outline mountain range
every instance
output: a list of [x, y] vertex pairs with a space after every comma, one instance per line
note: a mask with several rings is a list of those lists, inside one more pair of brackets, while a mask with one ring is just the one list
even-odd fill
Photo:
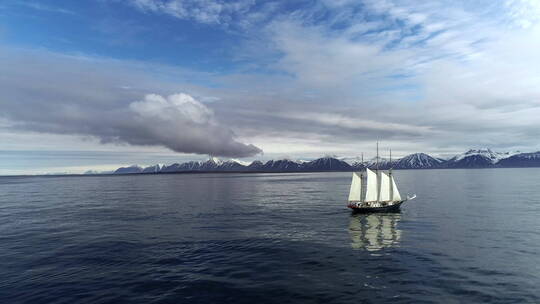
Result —
[[529, 153], [511, 152], [495, 152], [489, 149], [481, 149], [475, 150], [471, 150], [448, 159], [437, 158], [424, 153], [414, 153], [398, 159], [389, 160], [382, 158], [363, 161], [358, 158], [351, 159], [332, 157], [325, 157], [309, 161], [297, 161], [288, 159], [272, 160], [262, 162], [257, 160], [250, 163], [246, 163], [235, 160], [223, 160], [213, 157], [206, 161], [191, 161], [183, 163], [175, 163], [171, 165], [158, 164], [147, 167], [143, 167], [136, 165], [118, 168], [113, 174], [161, 173], [200, 172], [309, 172], [332, 171], [353, 171], [365, 168], [396, 169], [425, 169], [448, 168], [488, 168], [511, 167], [540, 167], [540, 152]]

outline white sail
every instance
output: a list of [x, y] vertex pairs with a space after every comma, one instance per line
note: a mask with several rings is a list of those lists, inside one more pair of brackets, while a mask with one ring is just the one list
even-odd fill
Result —
[[379, 201], [389, 201], [390, 199], [390, 179], [388, 175], [383, 172], [380, 172], [380, 184]]
[[353, 172], [352, 180], [350, 190], [349, 197], [348, 201], [360, 201], [361, 199], [361, 183], [362, 183], [360, 175], [359, 176], [357, 172]]
[[377, 201], [378, 195], [378, 181], [377, 174], [369, 169], [366, 168], [366, 191], [364, 201], [369, 202], [373, 201]]
[[393, 175], [391, 176], [392, 190], [392, 200], [395, 201], [401, 201], [402, 199], [399, 192], [394, 179]]

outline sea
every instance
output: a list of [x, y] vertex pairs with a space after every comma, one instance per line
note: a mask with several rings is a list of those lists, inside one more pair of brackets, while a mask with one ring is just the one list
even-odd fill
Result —
[[540, 169], [415, 170], [395, 170], [394, 174], [401, 194], [417, 194], [417, 199], [402, 204], [401, 213], [383, 214], [353, 214], [346, 206], [351, 177], [351, 172], [270, 174], [159, 174], [155, 175], [0, 177], [0, 303], [377, 303], [540, 303]]

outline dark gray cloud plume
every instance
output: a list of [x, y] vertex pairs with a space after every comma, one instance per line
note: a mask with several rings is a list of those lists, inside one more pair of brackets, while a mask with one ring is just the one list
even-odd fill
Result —
[[188, 94], [180, 93], [165, 97], [157, 94], [146, 95], [143, 100], [130, 103], [128, 107], [103, 112], [72, 105], [63, 105], [55, 109], [51, 108], [49, 113], [43, 113], [39, 119], [26, 120], [18, 118], [13, 121], [13, 127], [35, 131], [51, 133], [88, 135], [98, 137], [103, 143], [114, 142], [148, 146], [163, 146], [177, 152], [186, 153], [205, 154], [230, 157], [246, 157], [258, 154], [263, 151], [254, 145], [239, 142], [231, 130], [217, 122], [211, 110]]
[[[177, 152], [203, 154], [228, 157], [246, 157], [262, 153], [261, 149], [253, 145], [240, 142], [231, 129], [217, 120], [212, 110], [189, 94], [183, 93], [171, 93], [179, 90], [165, 84], [159, 85], [148, 79], [128, 73], [122, 68], [116, 68], [117, 64], [112, 66], [105, 61], [98, 61], [97, 64], [110, 67], [107, 73], [91, 67], [96, 60], [49, 55], [46, 61], [31, 52], [19, 56], [10, 51], [0, 50], [0, 60], [5, 63], [0, 68], [0, 120], [6, 120], [9, 129], [47, 133], [92, 136], [105, 143], [125, 143], [133, 145], [156, 146], [163, 146]], [[172, 92], [167, 96], [142, 93], [155, 91]], [[131, 84], [138, 85], [134, 89]]]
[[129, 107], [129, 115], [128, 122], [118, 127], [119, 132], [118, 139], [131, 144], [142, 145], [162, 145], [178, 152], [193, 153], [232, 157], [244, 157], [259, 154], [262, 150], [253, 145], [242, 143], [236, 140], [232, 131], [228, 128], [221, 125], [215, 121], [213, 112], [208, 108], [188, 94], [181, 93], [165, 97], [154, 94], [146, 95], [144, 100], [131, 103]]

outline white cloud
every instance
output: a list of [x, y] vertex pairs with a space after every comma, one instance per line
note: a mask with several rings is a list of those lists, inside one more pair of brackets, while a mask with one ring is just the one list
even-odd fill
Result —
[[215, 123], [213, 120], [213, 112], [204, 105], [196, 100], [190, 95], [184, 93], [180, 93], [165, 97], [155, 94], [150, 94], [146, 95], [144, 100], [131, 103], [130, 108], [140, 116], [149, 119], [163, 120], [164, 121], [172, 122], [180, 120], [199, 124], [210, 123]]
[[[372, 14], [388, 15], [386, 24], [375, 23], [366, 28], [363, 17], [352, 15], [351, 20], [343, 20], [341, 13], [339, 21], [348, 25], [344, 28], [334, 29], [332, 18], [316, 24], [295, 18], [282, 18], [269, 25], [268, 37], [281, 57], [272, 67], [293, 76], [290, 85], [297, 98], [310, 91], [310, 102], [305, 102], [305, 115], [297, 116], [279, 112], [275, 114], [288, 119], [291, 126], [301, 121], [314, 124], [304, 132], [321, 132], [320, 124], [334, 127], [323, 131], [346, 140], [351, 138], [346, 128], [361, 130], [379, 130], [379, 135], [389, 136], [384, 126], [400, 131], [401, 141], [410, 139], [406, 131], [415, 130], [423, 136], [417, 140], [429, 141], [433, 145], [432, 149], [462, 149], [479, 144], [510, 149], [523, 149], [523, 145], [529, 145], [529, 149], [538, 149], [540, 145], [533, 138], [537, 136], [540, 95], [540, 44], [540, 33], [535, 23], [538, 1], [514, 1], [506, 6], [492, 3], [458, 3], [446, 1], [422, 4], [415, 1], [365, 1]], [[354, 3], [345, 1], [335, 5], [341, 10]], [[331, 113], [312, 113], [314, 108]], [[377, 137], [376, 132], [368, 132], [374, 141]], [[321, 142], [329, 139], [321, 134]], [[344, 117], [340, 112], [351, 111]], [[516, 24], [524, 24], [528, 25], [516, 28]], [[415, 149], [413, 143], [406, 149]]]
[[[178, 85], [152, 79], [148, 71], [160, 67], [147, 65], [143, 68], [136, 63], [129, 64], [112, 60], [60, 55], [51, 53], [19, 51], [0, 49], [0, 59], [7, 64], [0, 65], [0, 75], [9, 75], [9, 77], [0, 77], [0, 116], [3, 130], [37, 132], [48, 134], [74, 135], [97, 138], [104, 143], [114, 143], [144, 146], [160, 146], [182, 153], [210, 154], [218, 156], [244, 157], [254, 155], [261, 152], [259, 148], [238, 141], [233, 131], [226, 125], [219, 123], [210, 109], [188, 93], [171, 94], [167, 97], [157, 94], [147, 94], [155, 90], [160, 92], [177, 91]], [[159, 71], [165, 73], [169, 70], [165, 67]], [[144, 95], [144, 101], [134, 101]], [[125, 89], [127, 82], [129, 86], [137, 89]], [[172, 75], [179, 75], [173, 71]], [[190, 88], [189, 84], [183, 87]]]
[[160, 13], [167, 14], [180, 19], [194, 20], [201, 23], [210, 24], [229, 24], [235, 16], [243, 14], [249, 11], [251, 7], [256, 3], [252, 0], [221, 1], [201, 0], [130, 0], [135, 6], [142, 10]]
[[76, 13], [70, 10], [65, 9], [60, 7], [54, 7], [45, 5], [35, 2], [18, 2], [17, 4], [25, 6], [36, 10], [53, 13], [58, 13], [72, 15], [76, 15]]
[[373, 84], [373, 80], [388, 76], [403, 70], [403, 64], [410, 55], [405, 51], [397, 51], [390, 53], [383, 51], [383, 45], [375, 43], [352, 42], [346, 37], [336, 37], [328, 36], [316, 28], [305, 28], [289, 21], [274, 23], [270, 30], [275, 47], [284, 55], [277, 64], [276, 68], [287, 72], [295, 76], [299, 83], [318, 90], [338, 87], [341, 88], [345, 87], [349, 90], [354, 90], [354, 87], [362, 87], [368, 82]]
[[505, 3], [508, 9], [508, 13], [511, 18], [515, 24], [521, 27], [526, 29], [531, 27], [536, 26], [540, 23], [540, 1], [536, 0], [506, 0]]
[[[41, 75], [48, 65], [38, 65], [37, 74], [52, 81], [48, 84], [20, 70], [8, 70], [13, 79], [5, 79], [3, 95], [31, 101], [31, 93], [46, 91], [60, 113], [73, 117], [98, 109], [101, 114], [114, 104], [114, 110], [123, 109], [122, 114], [136, 120], [136, 125], [146, 125], [144, 138], [128, 142], [145, 144], [151, 138], [160, 142], [174, 142], [186, 125], [213, 125], [217, 120], [220, 126], [238, 135], [232, 140], [255, 143], [269, 153], [296, 154], [301, 157], [303, 153], [351, 153], [378, 139], [390, 143], [403, 153], [419, 151], [452, 153], [478, 145], [504, 149], [532, 150], [540, 148], [537, 138], [540, 92], [540, 32], [538, 26], [538, 1], [479, 2], [455, 1], [422, 2], [406, 0], [386, 1], [351, 1], [327, 2], [299, 12], [282, 12], [271, 21], [249, 31], [249, 52], [239, 45], [238, 61], [250, 61], [249, 69], [242, 66], [234, 73], [215, 75], [201, 73], [198, 83], [220, 84], [212, 87], [187, 86], [183, 72], [167, 78], [181, 79], [174, 84], [157, 81], [142, 68], [135, 73], [121, 73], [121, 83], [103, 73], [91, 78], [73, 74], [82, 69], [76, 64], [53, 75]], [[133, 0], [139, 9], [212, 25], [241, 23], [253, 17], [259, 13], [250, 1], [183, 1]], [[66, 100], [91, 99], [95, 107], [78, 108]], [[153, 69], [171, 75], [174, 68], [160, 66]], [[271, 6], [258, 20], [265, 20], [277, 7]], [[18, 114], [27, 121], [38, 119], [22, 111]], [[17, 86], [19, 78], [27, 80], [26, 91]], [[86, 88], [69, 79], [85, 78]], [[75, 90], [69, 91], [54, 79], [60, 79]], [[273, 73], [245, 72], [261, 68]], [[210, 110], [204, 102], [217, 99]], [[163, 137], [162, 130], [176, 130], [167, 136]], [[122, 93], [110, 88], [127, 87]], [[43, 111], [42, 103], [35, 103], [38, 109]], [[182, 95], [170, 95], [175, 92], [186, 92]], [[136, 133], [141, 131], [130, 125]]]
[[131, 123], [125, 126], [125, 121], [118, 131], [118, 139], [132, 144], [147, 145], [161, 145], [169, 148], [174, 151], [186, 153], [208, 154], [217, 156], [246, 157], [262, 153], [260, 149], [252, 145], [244, 144], [236, 140], [234, 133], [227, 127], [218, 123], [214, 118], [213, 112], [204, 105], [186, 93], [180, 93], [165, 97], [155, 94], [146, 95], [144, 100], [131, 103], [129, 107], [136, 114]]

